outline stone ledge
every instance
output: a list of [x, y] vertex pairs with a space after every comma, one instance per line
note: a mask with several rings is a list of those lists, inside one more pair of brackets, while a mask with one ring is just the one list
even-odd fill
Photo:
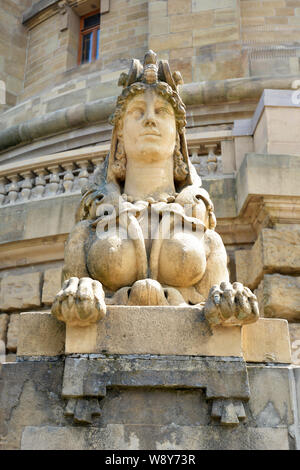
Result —
[[[10, 127], [0, 132], [0, 151], [47, 136], [86, 125], [85, 124], [106, 121], [115, 108], [116, 96], [110, 96], [106, 98], [93, 101], [83, 104], [77, 104], [21, 123]], [[258, 100], [264, 89], [268, 88], [273, 89], [290, 89], [293, 81], [300, 77], [294, 75], [290, 75], [282, 78], [266, 77], [257, 77], [188, 83], [180, 87], [180, 94], [186, 106], [203, 105], [203, 104], [210, 105], [216, 103], [242, 101], [251, 99]]]
[[201, 309], [194, 307], [142, 307], [108, 306], [106, 317], [97, 324], [84, 328], [67, 326], [66, 333], [66, 354], [79, 353], [137, 354], [189, 355], [202, 356], [242, 356], [241, 345], [241, 327], [215, 327], [212, 332], [203, 316]]
[[[64, 323], [57, 320], [48, 312], [25, 312], [20, 315], [20, 331], [18, 341], [18, 356], [28, 357], [33, 356], [55, 356], [65, 354], [145, 355], [201, 356], [241, 358], [249, 362], [284, 363], [291, 363], [290, 341], [287, 321], [279, 319], [269, 319], [261, 318], [256, 323], [242, 327], [216, 327], [211, 330], [201, 314], [201, 310], [194, 307], [140, 307], [108, 306], [107, 317], [97, 324], [87, 327], [65, 327]], [[65, 336], [66, 343], [64, 352]]]
[[34, 5], [25, 11], [22, 18], [22, 23], [24, 24], [46, 9], [56, 4], [60, 0], [40, 0], [36, 2], [35, 1]]

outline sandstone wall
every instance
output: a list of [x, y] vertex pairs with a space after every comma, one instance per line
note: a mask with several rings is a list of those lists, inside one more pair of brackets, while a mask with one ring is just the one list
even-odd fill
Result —
[[1, 26], [0, 33], [0, 80], [4, 81], [6, 85], [6, 104], [0, 103], [0, 112], [8, 107], [15, 106], [18, 97], [22, 91], [24, 83], [24, 77], [26, 62], [26, 57], [28, 34], [27, 29], [21, 23], [21, 17], [23, 12], [32, 5], [33, 0], [26, 0], [22, 1], [16, 0], [2, 0], [0, 7]]

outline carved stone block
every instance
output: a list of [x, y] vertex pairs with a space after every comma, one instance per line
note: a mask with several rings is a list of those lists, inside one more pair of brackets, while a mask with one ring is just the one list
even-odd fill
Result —
[[291, 363], [290, 337], [289, 339], [288, 321], [281, 319], [270, 319], [262, 318], [255, 323], [243, 326], [242, 331], [243, 357], [248, 362], [264, 362]]
[[251, 250], [239, 250], [235, 252], [237, 276], [238, 280], [251, 288], [256, 288], [264, 274], [277, 272], [292, 273], [300, 272], [300, 231], [283, 229], [278, 230], [274, 229], [262, 229], [257, 240]]
[[8, 351], [12, 352], [16, 352], [17, 350], [18, 343], [19, 325], [20, 315], [18, 314], [11, 314], [10, 316], [7, 334], [7, 347]]
[[278, 274], [274, 274], [272, 275], [265, 275], [256, 292], [260, 311], [262, 316], [274, 318], [283, 318], [293, 322], [300, 321], [300, 276], [290, 276]]
[[51, 305], [54, 299], [54, 298], [60, 289], [61, 287], [61, 268], [51, 268], [47, 270], [46, 270], [44, 274], [44, 281], [42, 293], [42, 303], [46, 305]]
[[18, 356], [56, 356], [64, 353], [65, 343], [65, 324], [56, 320], [49, 312], [25, 312], [20, 314], [19, 323], [18, 354]]
[[242, 356], [241, 345], [241, 330], [239, 326], [229, 328], [220, 326], [210, 328], [204, 318], [200, 308], [190, 307], [150, 306], [108, 306], [106, 317], [96, 324], [85, 327], [72, 327], [67, 324], [66, 335], [66, 353], [97, 353], [106, 352], [112, 354], [167, 354], [190, 355], [219, 356]]
[[0, 297], [0, 310], [6, 310], [4, 311], [24, 309], [34, 307], [39, 307], [41, 304], [40, 283], [41, 285], [41, 273], [36, 272], [34, 273], [28, 273], [20, 275], [13, 275], [5, 277], [1, 280]]

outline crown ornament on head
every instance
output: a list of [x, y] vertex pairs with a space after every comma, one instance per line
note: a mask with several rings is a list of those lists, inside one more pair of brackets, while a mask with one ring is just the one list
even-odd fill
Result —
[[114, 126], [118, 123], [123, 116], [127, 100], [139, 93], [144, 92], [147, 87], [153, 87], [161, 95], [169, 101], [173, 108], [175, 113], [177, 129], [181, 134], [186, 124], [186, 115], [185, 106], [179, 95], [178, 85], [183, 84], [183, 80], [179, 71], [171, 73], [168, 60], [157, 60], [157, 55], [150, 49], [145, 55], [143, 65], [139, 59], [132, 59], [129, 71], [128, 73], [122, 72], [117, 85], [124, 87], [121, 93], [118, 97], [116, 107], [114, 113], [109, 117], [109, 122]]
[[145, 55], [143, 64], [137, 59], [132, 59], [130, 69], [128, 73], [121, 73], [118, 83], [119, 86], [123, 86], [123, 88], [128, 88], [132, 83], [140, 82], [151, 85], [159, 81], [167, 83], [173, 90], [177, 92], [177, 86], [183, 84], [183, 80], [180, 72], [177, 71], [172, 74], [167, 60], [163, 60], [157, 61], [157, 55], [150, 49]]

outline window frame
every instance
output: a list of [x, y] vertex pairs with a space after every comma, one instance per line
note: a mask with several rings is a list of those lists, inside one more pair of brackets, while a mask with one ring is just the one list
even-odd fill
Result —
[[[80, 17], [80, 33], [79, 37], [78, 60], [78, 65], [84, 65], [93, 62], [99, 59], [96, 59], [97, 43], [97, 32], [98, 30], [100, 35], [100, 30], [101, 16], [100, 9], [98, 9]], [[95, 34], [93, 38], [92, 53], [92, 57], [91, 62], [81, 62], [82, 53], [83, 41], [83, 36], [91, 32], [95, 32]], [[92, 16], [98, 14], [100, 14], [100, 20], [98, 25], [88, 28], [84, 29], [84, 20], [88, 17]], [[100, 45], [99, 43], [99, 47], [100, 49]]]

